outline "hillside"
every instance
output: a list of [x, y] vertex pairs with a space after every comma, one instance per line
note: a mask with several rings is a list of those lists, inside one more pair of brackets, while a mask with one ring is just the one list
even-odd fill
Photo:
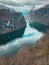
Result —
[[40, 23], [45, 25], [49, 25], [49, 4], [45, 5], [38, 5], [40, 6], [36, 5], [31, 9], [31, 10], [29, 14], [29, 15], [32, 20], [32, 22]]
[[24, 65], [49, 65], [49, 33], [44, 36], [44, 37], [37, 41], [36, 45], [34, 45], [31, 47], [26, 46], [21, 48], [17, 55], [17, 59], [18, 65], [21, 65], [19, 64]]
[[10, 41], [11, 41], [16, 38], [21, 37], [22, 37], [23, 34], [25, 30], [26, 26], [26, 22], [24, 16], [21, 14], [23, 13], [17, 12], [14, 10], [6, 6], [2, 5], [0, 5], [0, 45], [6, 44]]
[[24, 18], [29, 19], [29, 23], [30, 27], [32, 27], [33, 29], [33, 27], [39, 31], [44, 32], [45, 32], [46, 29], [49, 29], [49, 4], [45, 5], [35, 5], [31, 10], [27, 16]]

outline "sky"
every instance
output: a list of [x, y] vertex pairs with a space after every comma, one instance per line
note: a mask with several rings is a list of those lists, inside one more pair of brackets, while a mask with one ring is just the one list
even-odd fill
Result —
[[1, 1], [11, 1], [19, 3], [23, 3], [30, 2], [36, 2], [41, 0], [0, 0]]
[[49, 2], [49, 0], [0, 0], [1, 1], [11, 1], [19, 3], [23, 4], [21, 3], [26, 3], [31, 2], [31, 3], [35, 2], [33, 3], [38, 2], [38, 3], [41, 2]]

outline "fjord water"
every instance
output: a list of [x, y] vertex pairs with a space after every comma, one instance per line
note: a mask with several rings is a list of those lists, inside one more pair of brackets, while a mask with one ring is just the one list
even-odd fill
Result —
[[[36, 41], [42, 36], [43, 36], [43, 33], [40, 32], [33, 28], [30, 28], [29, 23], [27, 23], [27, 26], [25, 30], [22, 38], [20, 38], [13, 40], [5, 45], [1, 46], [0, 47], [0, 54], [5, 55], [3, 56], [7, 56], [8, 54], [8, 56], [12, 54], [12, 53], [16, 53], [22, 46], [27, 45], [31, 45], [35, 44]], [[21, 32], [20, 31], [20, 33], [21, 33]]]
[[[5, 45], [0, 46], [0, 54], [5, 55], [3, 56], [7, 56], [8, 54], [8, 56], [12, 54], [13, 53], [17, 52], [22, 46], [27, 45], [31, 45], [35, 44], [35, 43], [39, 38], [43, 36], [43, 33], [38, 31], [35, 29], [30, 27], [29, 24], [28, 20], [26, 20], [27, 25], [23, 35], [21, 38], [15, 39]], [[28, 12], [24, 11], [22, 14], [25, 16]], [[25, 12], [26, 12], [26, 13], [25, 14]], [[21, 32], [20, 31], [20, 33], [21, 33]]]

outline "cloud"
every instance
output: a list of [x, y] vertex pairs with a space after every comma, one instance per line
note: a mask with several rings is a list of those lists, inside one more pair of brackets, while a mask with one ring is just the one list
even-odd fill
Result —
[[23, 5], [26, 4], [28, 5], [38, 3], [38, 4], [42, 2], [39, 0], [3, 0], [5, 1], [1, 0], [0, 1], [7, 2], [14, 2], [14, 3]]
[[5, 1], [1, 0], [0, 0], [0, 4], [2, 2], [4, 4], [6, 4], [14, 6], [25, 6], [28, 5], [26, 6], [33, 5], [39, 5], [49, 3], [49, 0], [3, 0]]
[[[49, 0], [3, 0], [7, 2], [13, 1], [11, 2], [15, 2], [19, 4], [25, 4], [28, 3], [26, 4], [31, 3], [35, 3], [33, 4], [38, 3], [38, 4], [41, 3], [49, 3]], [[0, 1], [4, 1], [2, 0], [0, 0]]]

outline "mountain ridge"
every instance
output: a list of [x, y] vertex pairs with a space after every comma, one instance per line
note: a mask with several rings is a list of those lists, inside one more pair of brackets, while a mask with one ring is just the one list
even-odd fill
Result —
[[[47, 29], [49, 29], [49, 4], [44, 5], [39, 8], [38, 8], [38, 6], [37, 6], [38, 9], [36, 9], [34, 10], [34, 8], [36, 8], [36, 6], [34, 6], [26, 17], [26, 19], [28, 19], [30, 27], [33, 27], [39, 31], [44, 32], [46, 29], [44, 31], [42, 30], [42, 27], [45, 28], [46, 27]], [[41, 26], [40, 25], [38, 25], [38, 22], [39, 24], [42, 24]], [[37, 27], [36, 25], [38, 25]], [[43, 27], [42, 25], [44, 25]], [[34, 23], [36, 23], [34, 24]], [[44, 26], [46, 26], [44, 27]], [[41, 27], [39, 28], [39, 27]], [[40, 29], [41, 28], [41, 30]]]

